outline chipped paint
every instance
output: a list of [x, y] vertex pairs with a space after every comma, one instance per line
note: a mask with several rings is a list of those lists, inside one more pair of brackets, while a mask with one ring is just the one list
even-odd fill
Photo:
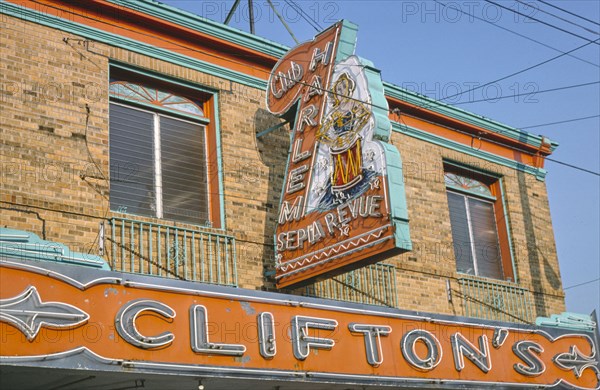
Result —
[[118, 294], [118, 290], [112, 287], [109, 287], [104, 290], [104, 297], [107, 298], [108, 298], [109, 294], [117, 295]]
[[255, 309], [253, 308], [249, 302], [243, 301], [239, 301], [240, 305], [242, 308], [246, 313], [246, 314], [253, 315], [256, 313]]

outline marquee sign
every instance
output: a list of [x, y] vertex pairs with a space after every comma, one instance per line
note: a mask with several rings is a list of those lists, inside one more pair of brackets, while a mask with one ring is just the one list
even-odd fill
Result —
[[354, 55], [357, 27], [343, 20], [316, 36], [313, 41], [302, 44], [291, 50], [275, 65], [268, 83], [267, 106], [271, 113], [284, 116], [293, 106], [297, 109], [275, 240], [277, 253], [276, 277], [278, 287], [307, 283], [315, 278], [342, 272], [410, 249], [410, 240], [400, 158], [397, 149], [388, 143], [391, 131], [387, 105], [379, 72], [368, 62]]
[[392, 309], [304, 298], [300, 301], [291, 296], [134, 275], [43, 262], [0, 260], [0, 367], [10, 365], [88, 370], [99, 372], [133, 372], [210, 378], [214, 377], [266, 379], [304, 383], [337, 383], [370, 386], [429, 386], [434, 382], [436, 388], [464, 388], [599, 389], [598, 336], [593, 332], [526, 326], [436, 315], [426, 315]]

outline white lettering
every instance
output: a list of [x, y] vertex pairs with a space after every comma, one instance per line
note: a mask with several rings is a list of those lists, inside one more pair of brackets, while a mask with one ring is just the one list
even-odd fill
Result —
[[329, 64], [332, 55], [333, 49], [333, 42], [329, 41], [322, 52], [320, 48], [314, 48], [313, 54], [309, 68], [311, 72], [315, 71], [319, 62], [321, 62], [324, 67]]
[[313, 96], [318, 95], [323, 95], [322, 78], [318, 75], [313, 75], [313, 76], [309, 84], [309, 87], [307, 92], [305, 96], [305, 101], [309, 101]]
[[290, 171], [287, 189], [287, 193], [292, 193], [300, 190], [305, 187], [305, 183], [303, 183], [304, 178], [304, 174], [308, 171], [308, 165], [303, 165]]
[[279, 224], [281, 225], [292, 220], [298, 221], [301, 217], [301, 213], [304, 202], [304, 197], [299, 195], [294, 201], [293, 205], [291, 207], [289, 202], [285, 201], [282, 202], [280, 215], [279, 216]]
[[302, 138], [298, 138], [295, 142], [292, 157], [292, 161], [293, 163], [297, 163], [301, 161], [310, 157], [312, 153], [312, 151], [308, 150], [301, 152], [303, 140]]
[[306, 125], [313, 127], [317, 125], [315, 119], [316, 115], [317, 117], [318, 111], [315, 106], [311, 104], [303, 109], [301, 113], [301, 119], [298, 125], [297, 131], [303, 132]]

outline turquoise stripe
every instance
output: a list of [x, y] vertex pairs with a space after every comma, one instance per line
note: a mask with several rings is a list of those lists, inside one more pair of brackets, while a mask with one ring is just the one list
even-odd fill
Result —
[[[87, 38], [194, 69], [241, 84], [263, 90], [267, 89], [266, 81], [186, 56], [110, 33], [63, 19], [4, 1], [0, 1], [0, 13], [68, 32]], [[146, 0], [129, 1], [123, 0], [108, 0], [113, 3], [126, 8], [134, 9], [165, 20], [242, 46], [278, 58], [282, 57], [287, 51], [288, 47], [242, 31], [157, 2]], [[384, 82], [385, 93], [389, 97], [401, 100], [476, 126], [484, 128], [539, 148], [542, 141], [542, 137], [517, 129], [435, 100], [405, 89], [393, 84]], [[356, 26], [344, 20], [344, 26], [349, 35], [343, 37], [342, 48], [352, 41], [352, 34], [356, 35]], [[550, 140], [552, 152], [559, 144]]]
[[117, 5], [145, 13], [181, 26], [186, 27], [198, 32], [216, 37], [247, 48], [278, 58], [284, 55], [290, 49], [286, 46], [278, 43], [206, 18], [197, 15], [168, 5], [153, 1], [143, 0], [107, 0], [110, 2]]
[[337, 51], [335, 62], [336, 64], [341, 61], [354, 54], [355, 47], [357, 36], [358, 26], [348, 21], [344, 20], [342, 22]]
[[487, 152], [471, 148], [471, 147], [418, 129], [395, 122], [392, 122], [393, 130], [403, 134], [453, 150], [462, 153], [504, 166], [533, 175], [542, 182], [548, 172], [542, 168], [538, 168], [517, 162], [513, 160], [506, 158]]
[[206, 93], [211, 94], [218, 92], [218, 88], [212, 88], [197, 84], [184, 79], [171, 76], [167, 76], [162, 73], [152, 70], [139, 68], [129, 64], [114, 60], [110, 60], [110, 68], [117, 68], [149, 77], [168, 82], [169, 84], [176, 85]]
[[224, 230], [226, 229], [225, 209], [224, 208], [224, 194], [223, 173], [222, 158], [220, 114], [219, 113], [219, 95], [214, 93], [213, 97], [213, 101], [215, 116], [215, 120], [214, 124], [216, 144], [217, 153], [218, 181], [219, 203], [220, 201], [221, 226], [220, 228]]
[[[112, 46], [124, 49], [192, 69], [254, 88], [265, 90], [268, 83], [264, 80], [193, 58], [151, 45], [84, 25], [80, 24], [3, 1], [0, 4], [0, 12], [20, 19], [57, 29]], [[128, 6], [133, 3], [127, 2]]]
[[[414, 105], [461, 121], [470, 124], [486, 129], [538, 148], [542, 145], [542, 137], [500, 123], [469, 112], [453, 106], [426, 97], [405, 89], [393, 84], [384, 82], [385, 93], [389, 97], [404, 101]], [[549, 140], [551, 147], [552, 152], [558, 147], [558, 143]]]

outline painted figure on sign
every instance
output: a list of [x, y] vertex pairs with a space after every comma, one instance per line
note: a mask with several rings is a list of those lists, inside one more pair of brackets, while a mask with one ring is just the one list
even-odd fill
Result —
[[317, 131], [318, 146], [317, 171], [313, 178], [314, 190], [309, 196], [309, 209], [326, 209], [360, 196], [369, 188], [373, 179], [385, 173], [381, 163], [382, 150], [372, 139], [374, 121], [370, 105], [371, 99], [366, 78], [360, 60], [355, 56], [351, 56], [335, 66], [331, 90], [327, 97], [326, 110], [321, 124]]
[[319, 141], [329, 144], [333, 168], [331, 179], [332, 191], [342, 191], [352, 187], [362, 180], [362, 162], [361, 147], [362, 139], [358, 133], [367, 123], [370, 117], [370, 113], [367, 107], [363, 103], [352, 98], [356, 85], [355, 81], [346, 73], [342, 73], [333, 85], [331, 96], [333, 100], [332, 110], [325, 122], [320, 128], [317, 134]]

